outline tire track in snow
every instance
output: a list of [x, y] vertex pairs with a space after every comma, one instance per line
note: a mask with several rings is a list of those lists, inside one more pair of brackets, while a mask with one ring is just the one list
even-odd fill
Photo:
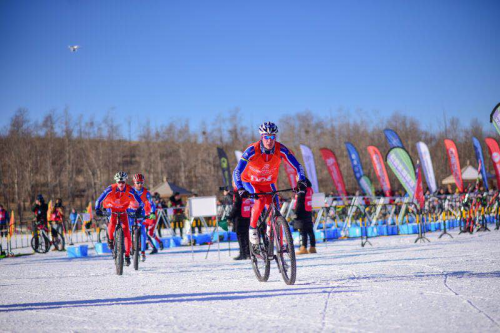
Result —
[[426, 264], [409, 264], [409, 266], [416, 266], [416, 265], [430, 268], [435, 270], [441, 273], [444, 277], [443, 282], [445, 287], [456, 296], [466, 302], [466, 303], [477, 311], [488, 319], [498, 327], [500, 327], [500, 324], [488, 314], [477, 306], [470, 300], [457, 292], [448, 285], [448, 278], [450, 273], [448, 273], [445, 271], [439, 268]]
[[449, 290], [454, 294], [463, 300], [473, 308], [483, 315], [498, 327], [500, 327], [500, 324], [484, 311], [479, 308], [470, 300], [457, 292], [449, 286], [447, 282], [449, 274], [450, 273], [443, 272], [444, 274], [444, 280], [443, 280], [445, 287]]

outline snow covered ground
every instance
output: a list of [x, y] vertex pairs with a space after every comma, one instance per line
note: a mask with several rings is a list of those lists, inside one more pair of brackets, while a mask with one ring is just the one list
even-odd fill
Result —
[[90, 249], [90, 257], [83, 259], [68, 259], [65, 253], [54, 252], [0, 260], [0, 331], [108, 331], [113, 330], [136, 331], [262, 331], [296, 332], [369, 331], [383, 332], [400, 331], [423, 332], [500, 332], [500, 231], [458, 236], [454, 231], [454, 239], [437, 239], [438, 233], [427, 234], [432, 243], [414, 244], [415, 235], [372, 238], [373, 247], [361, 248], [358, 239], [318, 245], [318, 254], [299, 257], [297, 283], [293, 286], [285, 285], [273, 262], [270, 281], [262, 284], [256, 280], [249, 261], [237, 262], [228, 257], [227, 244], [222, 246], [220, 262], [215, 249], [205, 258], [206, 246], [197, 247], [193, 261], [189, 247], [169, 249], [158, 255], [150, 256], [137, 272], [130, 267], [126, 268], [123, 276], [115, 275], [113, 262], [109, 256], [98, 256]]

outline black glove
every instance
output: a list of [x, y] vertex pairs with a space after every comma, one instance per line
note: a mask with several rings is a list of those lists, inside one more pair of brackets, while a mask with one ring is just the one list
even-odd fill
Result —
[[142, 218], [143, 216], [142, 212], [141, 210], [137, 210], [135, 213], [135, 217], [138, 218]]
[[96, 215], [100, 217], [104, 216], [103, 211], [100, 209], [96, 209]]
[[242, 188], [238, 189], [238, 192], [241, 198], [247, 198], [249, 196], [249, 192], [245, 189]]
[[304, 192], [307, 188], [307, 182], [304, 180], [297, 182], [297, 187], [298, 191]]

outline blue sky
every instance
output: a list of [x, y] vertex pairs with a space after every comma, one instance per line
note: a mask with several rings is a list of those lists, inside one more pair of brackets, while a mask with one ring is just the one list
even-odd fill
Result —
[[[140, 122], [148, 119], [159, 125], [175, 118], [187, 118], [196, 126], [202, 119], [210, 123], [214, 114], [239, 107], [246, 120], [254, 124], [308, 109], [319, 115], [327, 115], [340, 107], [352, 111], [359, 109], [386, 116], [397, 110], [419, 118], [429, 126], [441, 120], [443, 112], [463, 118], [465, 123], [475, 116], [487, 123], [490, 111], [500, 98], [500, 1], [164, 1], [94, 1], [16, 1], [2, 0], [0, 4], [0, 126], [6, 125], [17, 107], [27, 107], [34, 119], [51, 109], [61, 110], [68, 105], [73, 114], [95, 117], [112, 108], [116, 117]], [[77, 53], [70, 53], [66, 46], [75, 44], [83, 46]]]

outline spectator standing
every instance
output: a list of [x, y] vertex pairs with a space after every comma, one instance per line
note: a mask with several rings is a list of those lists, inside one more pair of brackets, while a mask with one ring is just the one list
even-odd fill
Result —
[[5, 210], [3, 205], [0, 204], [0, 235], [1, 237], [5, 237], [7, 236], [9, 220], [10, 218], [7, 210]]
[[185, 217], [184, 212], [184, 208], [183, 210], [184, 205], [179, 192], [175, 192], [170, 198], [170, 207], [174, 208], [173, 213], [174, 214], [173, 219], [173, 226], [172, 228], [175, 236], [176, 233], [176, 229], [179, 228], [180, 236], [183, 237], [183, 230]]
[[235, 190], [233, 196], [232, 208], [230, 212], [228, 218], [233, 222], [233, 228], [236, 232], [240, 250], [239, 256], [235, 257], [234, 260], [239, 260], [250, 259], [249, 244], [249, 231], [251, 211], [252, 200], [246, 198], [242, 199], [238, 191]]
[[[300, 189], [300, 191], [296, 194], [294, 211], [296, 216], [296, 220], [294, 222], [294, 228], [298, 229], [301, 235], [302, 243], [301, 247], [297, 253], [298, 255], [310, 253], [317, 253], [315, 246], [316, 246], [316, 242], [314, 233], [313, 229], [312, 212], [312, 196], [313, 192], [312, 187], [310, 182], [307, 178], [305, 181], [307, 185], [305, 189]], [[307, 251], [308, 237], [310, 244], [309, 252]]]

